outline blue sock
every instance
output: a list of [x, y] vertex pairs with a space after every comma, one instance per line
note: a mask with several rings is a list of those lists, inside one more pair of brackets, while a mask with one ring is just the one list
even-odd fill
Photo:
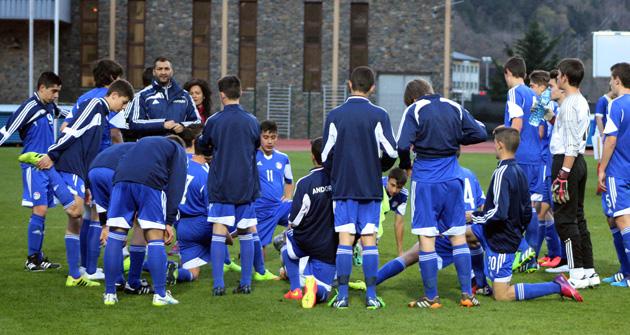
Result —
[[471, 262], [471, 256], [470, 251], [467, 244], [465, 242], [464, 244], [453, 246], [453, 260], [458, 276], [462, 292], [467, 294], [472, 295], [471, 278], [471, 273], [472, 269]]
[[91, 223], [89, 225], [88, 235], [87, 256], [87, 262], [86, 271], [88, 274], [92, 274], [96, 272], [98, 261], [100, 254], [101, 248], [100, 241], [100, 237], [102, 230], [102, 228], [99, 221], [86, 221]]
[[536, 251], [541, 248], [537, 245], [538, 241], [538, 232], [539, 226], [537, 214], [536, 210], [532, 206], [532, 217], [530, 222], [526, 229], [525, 236], [527, 244], [531, 247]]
[[121, 265], [123, 257], [122, 252], [127, 237], [127, 233], [113, 231], [109, 233], [107, 243], [105, 248], [103, 261], [104, 263], [104, 267], [106, 291], [104, 292], [115, 294], [116, 292], [116, 285], [122, 273], [122, 269]]
[[[545, 240], [546, 228], [546, 221], [544, 220], [538, 222], [538, 229], [536, 237], [537, 237], [536, 242], [536, 248], [537, 246], [536, 253], [538, 255], [540, 255], [540, 251], [542, 247], [543, 241]], [[546, 247], [549, 249], [549, 246]]]
[[185, 268], [182, 267], [178, 268], [178, 273], [177, 282], [191, 282], [195, 279], [192, 274], [188, 269], [183, 269]]
[[553, 220], [547, 220], [546, 223], [545, 236], [545, 240], [547, 245], [549, 257], [554, 258], [559, 256], [562, 257], [563, 249], [562, 244], [559, 237], [555, 227], [555, 224]]
[[67, 232], [65, 236], [66, 254], [67, 258], [68, 270], [69, 275], [76, 279], [81, 276], [79, 269], [80, 261], [80, 246], [79, 235], [68, 233]]
[[380, 284], [384, 281], [398, 274], [404, 270], [406, 266], [402, 257], [397, 257], [384, 265], [379, 269], [377, 274], [376, 285]]
[[363, 269], [367, 288], [366, 295], [368, 299], [372, 298], [376, 298], [376, 283], [378, 270], [379, 260], [379, 254], [377, 246], [365, 246], [362, 253], [363, 259]]
[[421, 251], [418, 253], [419, 257], [419, 266], [423, 283], [426, 298], [433, 300], [438, 294], [437, 281], [438, 263], [437, 259], [438, 257], [435, 251], [429, 252], [425, 252]]
[[155, 293], [163, 297], [166, 295], [166, 281], [167, 261], [167, 257], [164, 245], [164, 241], [160, 239], [156, 240], [152, 240], [148, 241], [147, 261], [151, 275]]
[[81, 225], [79, 237], [80, 243], [80, 252], [81, 266], [87, 269], [88, 257], [88, 238], [90, 222], [92, 222], [89, 219], [83, 218]]
[[224, 287], [223, 264], [225, 259], [226, 243], [225, 245], [226, 237], [223, 235], [212, 234], [211, 253], [212, 270], [213, 282], [213, 287], [216, 288], [220, 287]]
[[70, 191], [67, 185], [61, 176], [54, 167], [46, 170], [43, 170], [48, 178], [50, 183], [52, 186], [55, 197], [60, 201], [64, 208], [67, 208], [75, 202], [74, 196]]
[[624, 249], [624, 242], [621, 233], [617, 227], [610, 229], [613, 237], [613, 242], [616, 252], [618, 260], [620, 264], [620, 268], [619, 272], [625, 275], [630, 275], [630, 263]]
[[519, 245], [518, 250], [520, 252], [524, 252], [528, 247], [529, 249], [529, 245], [525, 237], [523, 237]]
[[348, 299], [348, 287], [349, 279], [352, 269], [352, 255], [353, 247], [345, 245], [339, 245], [337, 250], [336, 257], [336, 269], [338, 281], [338, 299]]
[[621, 231], [621, 235], [623, 240], [623, 244], [625, 249], [626, 259], [629, 263], [630, 261], [630, 227], [627, 227]]
[[534, 299], [540, 297], [553, 294], [557, 294], [561, 292], [560, 286], [554, 282], [547, 282], [543, 283], [536, 283], [532, 284], [524, 283], [520, 283], [515, 285], [515, 292], [516, 300], [518, 301]]
[[139, 288], [141, 284], [141, 274], [143, 270], [143, 266], [145, 259], [146, 247], [143, 245], [130, 245], [128, 248], [129, 251], [130, 263], [128, 274], [128, 281], [129, 285], [133, 288]]
[[254, 244], [253, 237], [251, 233], [244, 234], [239, 234], [239, 238], [241, 258], [241, 276], [240, 285], [251, 285], [253, 265], [254, 261]]
[[35, 254], [40, 254], [42, 246], [44, 233], [44, 229], [45, 217], [40, 216], [33, 213], [30, 218], [28, 226], [27, 244], [28, 246], [28, 256]]
[[281, 252], [282, 259], [286, 270], [286, 274], [289, 280], [290, 284], [290, 289], [293, 290], [301, 288], [299, 274], [299, 260], [294, 260], [289, 257], [285, 246], [283, 246]]
[[226, 244], [225, 246], [225, 257], [224, 264], [228, 265], [231, 264], [231, 260], [228, 246]]
[[258, 234], [256, 233], [252, 233], [253, 238], [253, 242], [254, 254], [253, 264], [255, 271], [262, 275], [266, 272], [265, 267], [264, 256], [260, 239]]
[[484, 250], [481, 246], [473, 248], [470, 248], [471, 262], [472, 269], [475, 275], [475, 282], [478, 288], [481, 288], [487, 286], [487, 283], [484, 270]]

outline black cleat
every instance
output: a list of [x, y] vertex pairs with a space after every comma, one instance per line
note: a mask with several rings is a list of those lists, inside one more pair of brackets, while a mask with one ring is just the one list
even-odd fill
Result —
[[46, 270], [49, 269], [58, 269], [62, 266], [61, 265], [60, 263], [56, 263], [49, 260], [47, 256], [46, 258], [42, 253], [42, 258], [40, 262], [40, 266], [44, 269]]
[[177, 282], [178, 270], [178, 265], [174, 262], [169, 261], [167, 265], [167, 271], [166, 284], [170, 286], [174, 286]]
[[223, 287], [215, 287], [212, 292], [212, 295], [215, 296], [222, 296], [226, 294], [225, 288]]
[[251, 294], [251, 286], [247, 285], [240, 285], [232, 291], [235, 294]]
[[137, 295], [143, 295], [155, 293], [153, 289], [146, 280], [141, 280], [141, 284], [139, 287], [135, 288], [130, 286], [128, 282], [126, 284], [125, 282], [124, 292], [128, 294]]
[[41, 267], [38, 254], [33, 254], [33, 255], [28, 256], [26, 261], [25, 262], [24, 268], [26, 271], [35, 272], [40, 272], [45, 270], [45, 269]]

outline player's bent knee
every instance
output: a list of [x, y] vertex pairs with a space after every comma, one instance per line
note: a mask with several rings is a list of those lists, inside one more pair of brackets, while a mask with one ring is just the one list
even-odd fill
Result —
[[47, 213], [48, 207], [44, 205], [39, 205], [41, 206], [36, 206], [32, 207], [32, 210], [33, 214], [43, 217], [45, 217]]
[[145, 236], [146, 240], [154, 240], [163, 239], [164, 237], [164, 230], [158, 229], [147, 229], [145, 232]]

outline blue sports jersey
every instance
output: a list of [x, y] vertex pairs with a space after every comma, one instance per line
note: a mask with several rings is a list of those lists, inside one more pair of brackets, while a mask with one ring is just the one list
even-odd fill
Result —
[[609, 95], [603, 95], [603, 96], [599, 98], [597, 102], [595, 108], [595, 112], [594, 114], [597, 118], [597, 116], [602, 117], [602, 121], [605, 128], [605, 126], [607, 121], [608, 111], [608, 107], [611, 100], [608, 96]]
[[322, 161], [325, 168], [329, 171], [332, 182], [334, 200], [368, 200], [381, 201], [383, 196], [381, 179], [383, 168], [383, 164], [391, 166], [398, 155], [389, 116], [386, 110], [371, 103], [367, 98], [358, 96], [351, 96], [341, 105], [330, 111], [326, 118], [323, 135]]
[[[179, 205], [179, 209], [181, 217], [206, 216], [208, 204], [208, 195], [206, 190], [209, 166], [206, 163], [202, 164], [189, 159], [185, 186], [183, 196]], [[202, 222], [206, 222], [205, 218]]]
[[399, 193], [392, 197], [387, 192], [387, 188], [386, 188], [388, 181], [388, 177], [382, 177], [382, 183], [385, 188], [385, 192], [387, 193], [389, 200], [389, 206], [391, 211], [395, 211], [399, 215], [405, 216], [407, 204], [408, 198], [409, 193], [407, 188], [402, 188]]
[[256, 154], [257, 165], [260, 183], [260, 197], [256, 199], [256, 205], [275, 204], [281, 202], [284, 194], [284, 188], [285, 184], [291, 184], [293, 179], [290, 163], [288, 156], [280, 151], [274, 150], [270, 156], [265, 155], [262, 150], [258, 150]]
[[475, 174], [470, 170], [464, 167], [460, 167], [461, 171], [461, 175], [464, 182], [464, 195], [465, 211], [475, 211], [484, 204], [486, 198], [484, 193]]
[[[55, 108], [54, 103], [45, 104], [40, 100], [38, 95], [35, 93], [31, 97], [22, 103], [16, 111], [9, 117], [5, 126], [0, 129], [0, 146], [16, 131], [18, 131], [24, 147], [22, 153], [29, 152], [46, 153], [49, 147], [54, 143], [53, 116]], [[25, 168], [28, 165], [22, 164]]]
[[508, 98], [505, 110], [504, 123], [506, 127], [511, 127], [513, 118], [522, 118], [522, 127], [520, 133], [520, 144], [516, 153], [516, 159], [519, 164], [541, 164], [542, 160], [541, 141], [538, 127], [529, 124], [529, 120], [531, 109], [537, 98], [535, 92], [530, 88], [523, 84], [511, 88], [508, 92]]
[[118, 164], [123, 157], [135, 144], [135, 142], [127, 142], [125, 143], [121, 143], [120, 145], [112, 146], [100, 152], [94, 159], [89, 167], [90, 170], [96, 168], [107, 168], [115, 170]]
[[[551, 137], [553, 130], [553, 124], [546, 120], [542, 122], [543, 128], [543, 136], [541, 139], [541, 149], [543, 162], [546, 166], [546, 177], [551, 175], [551, 168], [552, 156], [550, 152], [550, 145]], [[554, 101], [549, 102], [551, 103], [553, 109], [554, 115], [557, 115], [559, 107], [558, 103]]]
[[[65, 121], [66, 122], [70, 123], [78, 112], [78, 109], [81, 103], [94, 98], [104, 98], [108, 90], [108, 87], [97, 87], [92, 89], [82, 95], [78, 98], [76, 103], [73, 107], [71, 112], [66, 116]], [[110, 111], [107, 117], [107, 122], [103, 122], [103, 133], [101, 145], [99, 151], [100, 152], [112, 145], [111, 133], [111, 129], [117, 129], [114, 125], [109, 122], [117, 113]]]
[[625, 117], [625, 112], [630, 110], [630, 94], [625, 94], [615, 99], [609, 104], [608, 113], [608, 120], [604, 132], [605, 136], [616, 136], [617, 140], [616, 145], [606, 170], [606, 175], [618, 178], [630, 180], [630, 136], [629, 131], [630, 121], [630, 117]]

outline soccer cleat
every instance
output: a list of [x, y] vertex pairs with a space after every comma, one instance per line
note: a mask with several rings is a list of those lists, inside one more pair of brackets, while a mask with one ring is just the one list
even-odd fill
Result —
[[279, 277], [269, 271], [270, 270], [265, 269], [265, 273], [263, 274], [259, 274], [258, 272], [254, 271], [253, 280], [258, 281], [278, 280], [279, 280]]
[[535, 258], [536, 254], [534, 249], [530, 247], [523, 252], [522, 253], [517, 251], [515, 254], [515, 259], [512, 265], [512, 271], [516, 271], [523, 272], [520, 270], [524, 270], [522, 267]]
[[624, 288], [630, 287], [630, 278], [626, 278], [626, 279], [616, 282], [611, 283], [611, 286], [620, 287], [626, 287]]
[[373, 310], [380, 309], [386, 307], [386, 305], [382, 299], [382, 298], [378, 297], [372, 298], [367, 298], [366, 303], [366, 308], [369, 310]]
[[317, 291], [318, 289], [316, 280], [314, 276], [310, 275], [305, 277], [305, 291], [301, 301], [302, 307], [307, 309], [312, 308], [316, 305], [317, 299]]
[[589, 287], [593, 288], [600, 285], [601, 282], [600, 279], [599, 275], [596, 273], [593, 274], [587, 278], [589, 283]]
[[167, 265], [166, 284], [171, 286], [176, 285], [178, 276], [178, 264], [172, 261], [168, 261]]
[[35, 165], [46, 155], [34, 152], [28, 152], [21, 154], [18, 158], [18, 162]]
[[76, 279], [69, 275], [67, 278], [66, 283], [66, 287], [94, 287], [101, 286], [101, 284], [95, 281], [90, 280], [84, 275]]
[[49, 269], [57, 269], [61, 268], [61, 264], [60, 263], [56, 263], [51, 261], [42, 253], [42, 255], [40, 261], [40, 267], [41, 267], [46, 270]]
[[105, 293], [104, 295], [103, 293], [103, 300], [104, 304], [108, 306], [112, 306], [119, 302], [116, 294], [109, 294]]
[[539, 270], [540, 266], [533, 258], [532, 260], [531, 260], [527, 263], [523, 265], [520, 272], [529, 273], [533, 273]]
[[105, 276], [103, 272], [102, 271], [98, 271], [98, 269], [92, 274], [85, 274], [86, 278], [90, 279], [91, 280], [104, 280], [105, 278]]
[[290, 300], [301, 300], [303, 297], [303, 293], [301, 289], [300, 288], [296, 288], [298, 289], [290, 290], [284, 294], [283, 298]]
[[539, 264], [543, 267], [548, 267], [552, 268], [556, 267], [560, 264], [562, 259], [561, 258], [559, 255], [548, 261], [541, 264]]
[[553, 282], [560, 285], [561, 291], [561, 296], [570, 298], [578, 302], [582, 302], [584, 300], [579, 293], [567, 279], [562, 273], [554, 278]]
[[542, 258], [538, 259], [538, 264], [542, 264], [550, 261], [552, 259], [547, 255], [546, 255]]
[[179, 301], [174, 298], [171, 294], [171, 292], [167, 290], [165, 296], [163, 297], [159, 296], [161, 295], [155, 294], [153, 296], [153, 303], [152, 301], [153, 306], [159, 307], [168, 305], [172, 305], [179, 304]]
[[493, 291], [491, 287], [488, 285], [481, 288], [477, 288], [475, 291], [475, 293], [476, 295], [491, 296], [493, 295]]
[[474, 295], [469, 295], [465, 293], [462, 293], [460, 301], [460, 306], [465, 307], [475, 307], [480, 306], [480, 303]]
[[545, 269], [545, 272], [550, 273], [560, 273], [569, 272], [569, 268], [568, 265], [564, 264], [566, 265], [558, 266], [553, 268], [549, 268]]
[[439, 296], [437, 296], [433, 299], [429, 299], [428, 297], [424, 296], [425, 297], [420, 297], [419, 299], [412, 301], [408, 303], [408, 307], [413, 307], [422, 308], [437, 309], [442, 307]]
[[362, 265], [362, 248], [360, 244], [358, 243], [354, 245], [353, 252], [353, 264], [354, 266], [358, 266]]
[[573, 288], [578, 289], [583, 289], [589, 287], [589, 282], [588, 278], [584, 277], [580, 279], [570, 278], [567, 280], [568, 282]]
[[222, 296], [226, 294], [225, 288], [223, 287], [215, 287], [214, 289], [213, 287], [212, 295], [215, 296]]
[[625, 277], [623, 273], [619, 272], [609, 277], [607, 277], [601, 280], [605, 283], [613, 283], [622, 281]]
[[141, 295], [150, 294], [154, 293], [153, 289], [146, 280], [141, 280], [141, 284], [140, 287], [134, 288], [130, 286], [128, 282], [124, 284], [124, 292], [128, 294], [137, 295]]
[[367, 287], [365, 282], [361, 280], [355, 280], [357, 281], [352, 281], [348, 283], [349, 288], [356, 290], [365, 291], [366, 291]]
[[240, 285], [239, 283], [239, 286], [233, 290], [233, 293], [236, 294], [251, 294], [252, 290], [251, 291], [251, 286], [247, 285]]
[[33, 254], [33, 255], [27, 257], [27, 259], [25, 262], [24, 268], [26, 271], [35, 272], [40, 272], [45, 270], [41, 265], [39, 261], [39, 258], [37, 254]]
[[348, 299], [347, 298], [343, 298], [335, 297], [329, 304], [330, 307], [341, 310], [346, 309], [349, 307]]
[[230, 262], [230, 264], [224, 264], [223, 267], [223, 272], [226, 273], [230, 271], [240, 273], [241, 271], [241, 267], [237, 264], [234, 262]]

